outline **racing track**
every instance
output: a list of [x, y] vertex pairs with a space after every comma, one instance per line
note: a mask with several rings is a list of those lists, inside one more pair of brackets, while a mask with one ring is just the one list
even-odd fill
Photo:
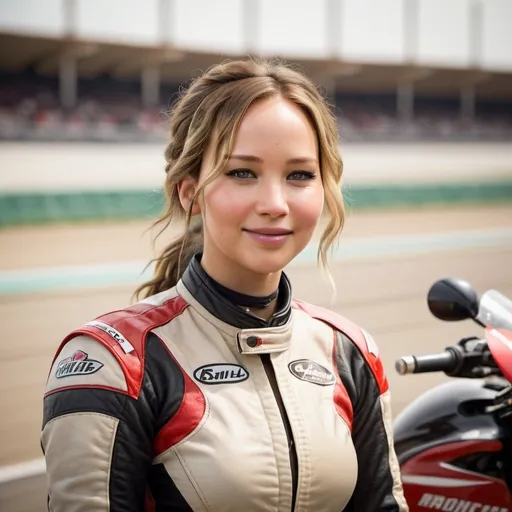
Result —
[[[458, 276], [469, 279], [479, 291], [493, 287], [512, 295], [512, 244], [509, 240], [493, 246], [462, 250], [455, 247], [445, 252], [421, 250], [415, 254], [414, 240], [398, 254], [386, 254], [381, 250], [389, 236], [446, 233], [469, 234], [475, 231], [511, 228], [512, 207], [467, 208], [398, 212], [361, 213], [350, 217], [342, 240], [348, 243], [362, 238], [374, 248], [374, 253], [337, 262], [333, 267], [333, 276], [337, 286], [337, 297], [333, 309], [361, 324], [374, 335], [380, 349], [391, 387], [395, 414], [422, 391], [443, 380], [439, 375], [399, 377], [394, 371], [394, 360], [402, 354], [439, 351], [463, 336], [482, 332], [473, 323], [443, 324], [433, 318], [427, 310], [425, 297], [429, 286], [436, 279], [445, 276]], [[4, 341], [0, 346], [0, 432], [2, 443], [0, 454], [0, 510], [8, 512], [41, 512], [45, 509], [44, 475], [15, 480], [15, 464], [40, 458], [39, 435], [41, 420], [41, 396], [52, 353], [66, 332], [99, 314], [128, 303], [133, 286], [126, 284], [114, 287], [65, 290], [30, 294], [0, 294], [0, 315]], [[117, 225], [12, 229], [0, 231], [0, 269], [5, 272], [37, 266], [73, 265], [138, 260], [144, 261], [149, 257], [148, 238], [140, 235], [146, 224], [130, 223]], [[313, 264], [307, 262], [291, 267], [288, 271], [298, 297], [330, 308], [331, 291]], [[26, 472], [31, 465], [20, 468]], [[387, 237], [376, 239], [376, 235]]]

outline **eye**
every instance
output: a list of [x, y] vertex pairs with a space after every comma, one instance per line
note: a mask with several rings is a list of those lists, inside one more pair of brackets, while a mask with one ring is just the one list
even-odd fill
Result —
[[254, 178], [255, 176], [253, 172], [249, 169], [235, 169], [225, 173], [229, 176], [235, 177], [236, 178], [243, 179]]
[[316, 178], [316, 174], [314, 172], [308, 171], [295, 171], [290, 174], [289, 174], [287, 178], [288, 180], [299, 181], [311, 180]]

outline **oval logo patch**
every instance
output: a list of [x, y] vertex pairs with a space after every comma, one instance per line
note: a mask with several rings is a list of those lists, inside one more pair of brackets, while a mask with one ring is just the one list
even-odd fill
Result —
[[205, 365], [198, 368], [194, 371], [194, 378], [202, 383], [210, 385], [232, 383], [242, 382], [248, 379], [249, 375], [248, 371], [240, 365], [225, 363], [215, 363], [213, 364]]
[[299, 379], [308, 382], [323, 386], [333, 385], [337, 380], [330, 370], [313, 361], [305, 359], [293, 361], [289, 365], [289, 369], [292, 374]]

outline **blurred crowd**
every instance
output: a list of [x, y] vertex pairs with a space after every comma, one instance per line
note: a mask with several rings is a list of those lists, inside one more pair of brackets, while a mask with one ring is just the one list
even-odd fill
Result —
[[[0, 81], [0, 140], [40, 140], [63, 141], [70, 140], [136, 142], [165, 140], [167, 133], [167, 112], [178, 90], [177, 86], [162, 85], [161, 96], [167, 101], [152, 108], [141, 107], [140, 85], [134, 83], [97, 79], [83, 80], [79, 83], [76, 106], [71, 109], [63, 109], [60, 104], [56, 79], [14, 79]], [[469, 122], [460, 119], [458, 99], [447, 100], [416, 98], [413, 121], [405, 123], [398, 118], [395, 95], [338, 94], [335, 99], [337, 115], [339, 119], [341, 137], [348, 141], [383, 140], [512, 140], [512, 107], [478, 103], [474, 120]]]
[[430, 140], [472, 141], [476, 140], [501, 141], [512, 141], [512, 104], [481, 103], [476, 105], [475, 117], [470, 121], [461, 117], [458, 99], [420, 98], [415, 100], [413, 119], [407, 123], [398, 118], [395, 95], [383, 96], [379, 95], [365, 96], [339, 95], [336, 101], [341, 135], [347, 141], [380, 140], [384, 141], [403, 140], [417, 141]]

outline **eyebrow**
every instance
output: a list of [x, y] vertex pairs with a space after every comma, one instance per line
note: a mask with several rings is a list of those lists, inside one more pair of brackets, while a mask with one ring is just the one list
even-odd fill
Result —
[[[234, 159], [244, 161], [263, 163], [263, 159], [256, 156], [250, 155], [231, 155], [228, 159]], [[287, 164], [298, 164], [311, 162], [318, 163], [318, 161], [316, 158], [306, 157], [298, 157], [296, 158], [292, 158], [286, 161]]]

